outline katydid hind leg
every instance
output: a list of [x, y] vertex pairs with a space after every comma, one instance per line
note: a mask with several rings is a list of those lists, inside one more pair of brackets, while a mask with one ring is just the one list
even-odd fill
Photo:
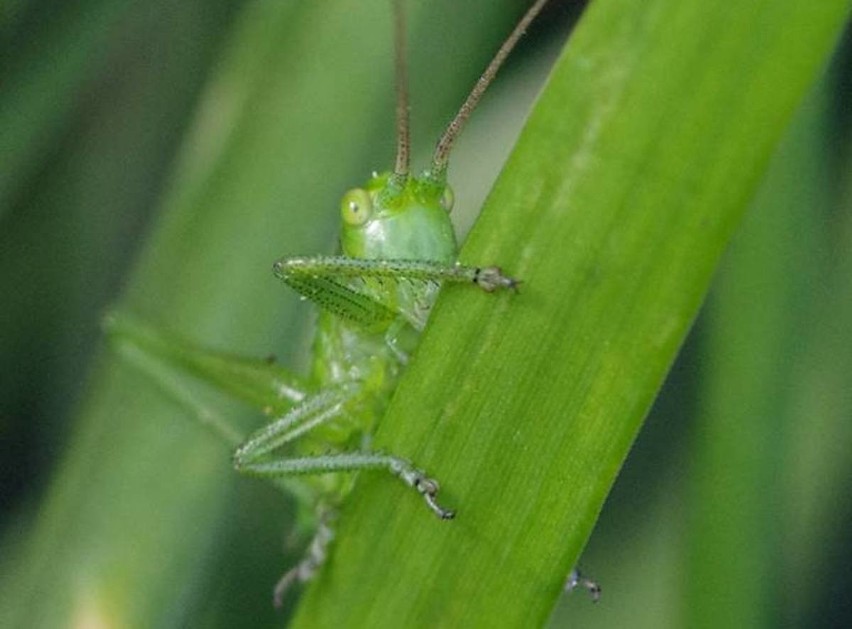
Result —
[[137, 364], [146, 363], [145, 370], [153, 376], [163, 378], [167, 369], [190, 376], [251, 405], [266, 414], [280, 414], [306, 397], [309, 388], [303, 379], [270, 360], [245, 357], [214, 350], [184, 338], [176, 334], [120, 312], [113, 312], [106, 316], [102, 324], [111, 344], [123, 355], [135, 359], [141, 356], [144, 360], [133, 360]]

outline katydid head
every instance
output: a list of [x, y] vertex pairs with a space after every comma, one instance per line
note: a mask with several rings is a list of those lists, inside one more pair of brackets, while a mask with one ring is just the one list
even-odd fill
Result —
[[416, 259], [452, 262], [456, 254], [456, 243], [449, 212], [452, 208], [453, 194], [448, 184], [435, 182], [427, 176], [399, 178], [390, 172], [373, 176], [363, 188], [352, 189], [345, 194], [341, 202], [341, 245], [343, 254], [352, 257], [376, 259]]
[[430, 169], [417, 178], [410, 174], [410, 144], [404, 4], [405, 0], [394, 0], [395, 64], [397, 100], [396, 114], [397, 130], [397, 153], [394, 171], [373, 176], [364, 187], [351, 190], [344, 195], [341, 206], [342, 223], [341, 244], [343, 253], [349, 257], [452, 261], [456, 254], [456, 243], [452, 226], [448, 216], [453, 204], [453, 192], [446, 180], [447, 166], [451, 150], [465, 123], [515, 45], [547, 0], [535, 0], [494, 57], [437, 143]]

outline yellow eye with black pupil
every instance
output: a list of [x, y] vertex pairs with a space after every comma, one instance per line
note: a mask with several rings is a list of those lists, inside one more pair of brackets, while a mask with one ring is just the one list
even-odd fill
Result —
[[356, 226], [364, 224], [370, 217], [372, 210], [372, 202], [369, 194], [364, 189], [352, 189], [345, 194], [341, 203], [341, 212], [342, 218], [346, 224]]

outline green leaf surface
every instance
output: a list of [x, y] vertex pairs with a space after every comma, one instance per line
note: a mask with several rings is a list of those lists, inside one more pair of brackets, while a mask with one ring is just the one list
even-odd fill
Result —
[[303, 601], [296, 619], [296, 627], [535, 626], [543, 623], [580, 552], [639, 427], [705, 295], [719, 257], [754, 194], [775, 145], [833, 45], [847, 11], [847, 2], [752, 1], [729, 4], [667, 0], [636, 2], [599, 0], [591, 6], [555, 70], [463, 251], [464, 263], [499, 264], [524, 281], [520, 295], [487, 296], [460, 288], [447, 290], [436, 308], [432, 323], [377, 435], [377, 446], [411, 458], [443, 482], [442, 502], [459, 510], [455, 522], [439, 523], [390, 478], [361, 476], [357, 496], [345, 508], [332, 558]]

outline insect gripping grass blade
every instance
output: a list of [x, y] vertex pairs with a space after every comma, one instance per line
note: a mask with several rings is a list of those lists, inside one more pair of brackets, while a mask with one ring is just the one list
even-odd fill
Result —
[[[293, 490], [300, 498], [304, 518], [314, 518], [316, 533], [304, 559], [282, 577], [275, 589], [275, 603], [280, 605], [289, 586], [312, 578], [325, 560], [337, 509], [351, 489], [353, 472], [383, 469], [417, 492], [431, 512], [442, 520], [452, 520], [456, 512], [439, 502], [439, 482], [402, 456], [374, 451], [366, 445], [385, 409], [423, 329], [442, 284], [467, 285], [487, 293], [516, 289], [519, 283], [496, 266], [467, 266], [457, 263], [458, 248], [449, 216], [454, 197], [447, 180], [448, 156], [465, 123], [522, 34], [544, 6], [545, 0], [536, 0], [505, 41], [438, 142], [430, 167], [418, 175], [411, 175], [404, 1], [394, 0], [397, 97], [397, 155], [393, 171], [373, 175], [362, 187], [347, 191], [340, 204], [341, 233], [339, 255], [286, 256], [274, 263], [274, 275], [320, 309], [310, 375], [302, 378], [271, 362], [231, 357], [211, 351], [118, 313], [109, 316], [106, 327], [114, 343], [127, 354], [144, 355], [148, 359], [135, 362], [161, 383], [173, 382], [173, 370], [190, 374], [256, 407], [270, 418], [267, 424], [243, 440], [232, 457], [235, 470]], [[198, 406], [193, 415], [230, 443], [236, 430], [219, 421], [214, 422]], [[598, 586], [573, 572], [567, 587], [585, 586], [597, 600]]]

